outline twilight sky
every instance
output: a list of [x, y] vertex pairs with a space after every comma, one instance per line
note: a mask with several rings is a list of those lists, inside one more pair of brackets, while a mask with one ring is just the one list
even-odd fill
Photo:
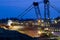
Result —
[[[7, 18], [14, 17], [15, 17], [19, 15], [20, 14], [34, 2], [32, 1], [39, 1], [37, 2], [42, 1], [44, 0], [0, 0], [0, 20], [1, 18], [5, 18], [9, 17]], [[26, 14], [23, 18], [36, 18], [35, 10], [33, 8], [31, 11]], [[57, 11], [50, 7], [50, 14], [51, 18], [53, 18], [59, 16], [60, 16], [60, 12], [59, 14]], [[50, 0], [50, 4], [54, 6], [54, 4], [59, 11], [60, 9], [60, 0]], [[39, 4], [42, 17], [43, 19], [44, 15], [44, 11], [43, 13], [44, 9], [43, 4], [42, 2], [41, 4]]]

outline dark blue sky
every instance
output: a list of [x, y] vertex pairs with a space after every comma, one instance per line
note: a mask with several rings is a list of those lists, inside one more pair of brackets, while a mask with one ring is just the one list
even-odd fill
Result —
[[[8, 16], [8, 18], [12, 17], [16, 17], [17, 16], [21, 13], [33, 3], [33, 1], [43, 1], [41, 0], [0, 0], [0, 19], [3, 18], [7, 18]], [[36, 15], [34, 9], [33, 9], [27, 14], [22, 18], [36, 18]], [[60, 10], [60, 0], [50, 0], [50, 4], [53, 5], [55, 5], [58, 10]], [[59, 16], [60, 16], [60, 12], [59, 14], [57, 11], [50, 7], [50, 11], [51, 15], [50, 13], [51, 17], [52, 18]], [[40, 9], [42, 17], [44, 17], [43, 13], [45, 12], [43, 12], [44, 8], [43, 10], [43, 4], [38, 4], [40, 5]]]

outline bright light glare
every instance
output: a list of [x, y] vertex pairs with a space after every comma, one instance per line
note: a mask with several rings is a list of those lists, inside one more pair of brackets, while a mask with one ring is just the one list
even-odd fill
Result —
[[39, 23], [42, 21], [38, 20]]
[[53, 34], [55, 32], [50, 32]]
[[11, 23], [13, 23], [12, 20], [8, 20], [8, 24], [6, 25], [11, 26]]
[[41, 34], [43, 32], [39, 31], [38, 30], [38, 34]]
[[55, 22], [56, 23], [57, 23], [56, 19]]

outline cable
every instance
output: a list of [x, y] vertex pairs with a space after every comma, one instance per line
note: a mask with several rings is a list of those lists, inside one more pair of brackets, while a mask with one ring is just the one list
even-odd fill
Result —
[[[33, 4], [31, 4], [28, 8], [15, 18], [22, 17], [27, 13], [24, 12], [29, 12], [32, 8], [31, 8]], [[38, 2], [41, 3], [43, 2]], [[29, 9], [30, 7], [31, 9]]]
[[59, 13], [60, 13], [60, 10], [57, 9], [55, 5], [51, 5], [50, 3], [50, 6], [54, 9]]
[[[43, 2], [41, 1], [39, 2], [35, 2], [33, 3], [36, 14], [37, 18], [40, 19], [42, 17], [40, 11], [39, 4]], [[37, 15], [37, 13], [38, 13], [38, 14]]]
[[19, 15], [18, 14], [17, 18], [23, 14], [30, 8], [33, 6], [31, 4], [28, 8]]
[[30, 10], [34, 7], [30, 8], [27, 12], [20, 16], [20, 18], [21, 18], [30, 11]]

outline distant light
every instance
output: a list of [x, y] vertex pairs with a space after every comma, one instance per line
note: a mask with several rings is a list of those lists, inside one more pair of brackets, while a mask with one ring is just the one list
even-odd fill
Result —
[[55, 20], [55, 23], [57, 23], [57, 20]]
[[50, 30], [47, 28], [43, 29], [46, 30]]
[[14, 26], [13, 25], [12, 30], [16, 30], [24, 28], [23, 26]]
[[38, 22], [41, 22], [39, 19]]
[[41, 20], [41, 22], [44, 22], [44, 20]]
[[55, 32], [50, 32], [53, 34]]
[[41, 24], [41, 26], [46, 26], [43, 24]]
[[43, 32], [39, 31], [38, 30], [38, 34], [41, 34]]
[[41, 20], [38, 20], [38, 25], [42, 24], [41, 23]]

